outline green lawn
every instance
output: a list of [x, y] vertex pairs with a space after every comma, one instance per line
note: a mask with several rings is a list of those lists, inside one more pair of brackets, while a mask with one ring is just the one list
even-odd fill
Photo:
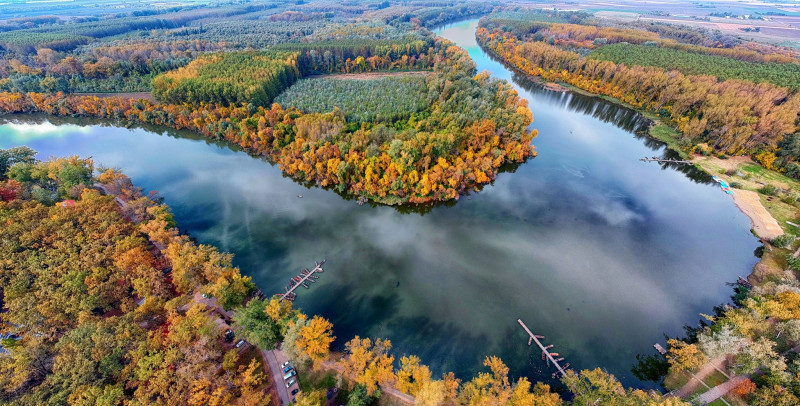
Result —
[[685, 385], [691, 378], [690, 374], [684, 371], [676, 373], [669, 373], [665, 378], [663, 384], [665, 388], [671, 391], [679, 389]]
[[318, 389], [327, 390], [327, 388], [336, 386], [337, 381], [335, 373], [330, 371], [316, 371], [309, 366], [297, 366], [296, 368], [298, 372], [297, 377], [299, 387], [302, 392], [310, 392]]

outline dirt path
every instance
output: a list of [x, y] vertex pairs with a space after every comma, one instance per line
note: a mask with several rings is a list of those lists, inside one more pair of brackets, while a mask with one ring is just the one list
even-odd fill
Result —
[[783, 234], [783, 230], [778, 223], [764, 207], [761, 202], [758, 193], [752, 191], [737, 189], [733, 189], [733, 199], [735, 204], [742, 212], [750, 218], [753, 230], [761, 238], [769, 240]]
[[338, 74], [330, 74], [309, 76], [308, 79], [316, 79], [321, 78], [343, 80], [369, 80], [387, 77], [404, 77], [423, 76], [432, 73], [429, 71], [402, 71], [398, 72], [376, 72], [360, 73]]
[[712, 156], [699, 158], [700, 160], [704, 160], [708, 161], [714, 165], [718, 166], [722, 168], [727, 171], [734, 171], [738, 170], [739, 166], [744, 164], [755, 163], [749, 156], [731, 156], [726, 159], [720, 159]]
[[702, 380], [715, 371], [721, 369], [719, 368], [724, 361], [724, 357], [707, 362], [700, 370], [693, 374], [689, 372], [692, 377], [686, 384], [673, 394], [676, 396], [683, 399], [688, 397], [695, 393], [700, 385], [708, 387]]
[[153, 97], [150, 92], [130, 92], [126, 93], [73, 93], [74, 95], [79, 96], [95, 96], [100, 98], [104, 98], [119, 97], [125, 99], [145, 99], [151, 101], [156, 101]]
[[697, 403], [704, 405], [710, 404], [710, 403], [727, 394], [731, 390], [737, 386], [742, 382], [748, 379], [748, 376], [744, 375], [738, 375], [740, 376], [735, 376], [728, 381], [716, 386], [708, 391], [700, 395], [697, 400]]

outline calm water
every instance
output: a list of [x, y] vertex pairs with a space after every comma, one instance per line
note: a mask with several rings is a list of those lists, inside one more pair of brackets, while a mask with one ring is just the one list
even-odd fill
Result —
[[731, 289], [724, 284], [748, 273], [756, 259], [752, 253], [759, 243], [749, 232], [749, 222], [718, 187], [693, 180], [686, 174], [637, 159], [665, 153], [659, 144], [633, 135], [646, 124], [635, 113], [593, 98], [549, 92], [528, 85], [481, 52], [473, 38], [476, 21], [449, 26], [438, 33], [467, 48], [481, 69], [501, 78], [514, 79], [522, 95], [529, 100], [540, 136], [534, 141], [540, 156], [501, 176], [493, 184], [452, 206], [438, 206], [424, 214], [387, 207], [359, 206], [326, 189], [308, 188], [282, 176], [278, 168], [238, 150], [177, 132], [109, 127], [85, 122], [53, 121], [38, 117], [15, 117], [0, 127], [0, 149], [26, 144], [40, 152], [40, 157], [71, 155], [93, 156], [96, 162], [121, 168], [141, 187], [160, 191], [174, 211], [182, 229], [202, 243], [213, 244], [236, 254], [236, 264], [266, 292], [280, 291], [295, 272], [327, 257], [327, 271], [309, 291], [301, 289], [296, 304], [308, 312], [321, 314], [334, 322], [338, 346], [355, 335], [390, 338], [398, 355], [418, 354], [437, 371], [453, 370], [463, 378], [474, 375], [486, 355], [502, 355], [515, 376], [525, 375], [536, 381], [550, 375], [516, 323], [520, 317], [577, 368], [605, 367], [628, 385], [645, 386], [629, 373], [637, 353], [652, 353], [652, 343], [664, 341], [663, 334], [679, 335], [685, 323], [695, 324], [699, 314], [728, 299]]

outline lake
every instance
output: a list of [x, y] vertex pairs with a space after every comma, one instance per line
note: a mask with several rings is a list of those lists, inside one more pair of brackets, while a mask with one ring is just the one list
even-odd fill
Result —
[[96, 163], [123, 169], [139, 187], [159, 191], [173, 210], [182, 230], [198, 241], [236, 254], [235, 263], [266, 293], [281, 292], [291, 276], [318, 260], [327, 259], [326, 271], [310, 290], [300, 289], [295, 305], [307, 312], [323, 315], [334, 323], [337, 349], [355, 335], [390, 338], [397, 360], [404, 354], [417, 354], [437, 372], [452, 371], [465, 380], [477, 373], [486, 355], [500, 355], [509, 366], [513, 377], [527, 376], [533, 381], [550, 379], [550, 373], [515, 320], [521, 318], [576, 369], [603, 367], [629, 386], [655, 387], [637, 379], [629, 372], [637, 353], [652, 354], [654, 342], [665, 343], [664, 334], [680, 335], [684, 324], [696, 325], [700, 312], [710, 313], [714, 305], [730, 301], [731, 289], [726, 283], [748, 274], [757, 260], [753, 253], [760, 243], [749, 231], [750, 221], [734, 207], [732, 200], [703, 174], [642, 162], [640, 158], [666, 154], [662, 144], [635, 134], [645, 129], [648, 123], [633, 111], [593, 97], [546, 91], [517, 76], [481, 51], [473, 39], [477, 21], [467, 21], [436, 31], [468, 50], [480, 69], [512, 81], [533, 110], [538, 157], [500, 174], [495, 182], [451, 205], [440, 205], [421, 210], [357, 204], [323, 188], [303, 185], [283, 176], [277, 167], [233, 147], [187, 133], [154, 128], [121, 128], [90, 121], [24, 116], [7, 117], [0, 128], [0, 149], [27, 144], [43, 157], [71, 155], [92, 156]]

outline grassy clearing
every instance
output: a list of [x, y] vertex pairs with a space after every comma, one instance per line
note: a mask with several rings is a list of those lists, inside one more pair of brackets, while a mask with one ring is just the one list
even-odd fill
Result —
[[[649, 135], [654, 138], [665, 143], [669, 149], [677, 152], [683, 160], [684, 159], [689, 158], [688, 154], [681, 148], [677, 141], [679, 136], [676, 130], [672, 127], [654, 120], [657, 123], [651, 127], [649, 131]], [[652, 120], [654, 118], [648, 117]]]
[[[800, 196], [800, 182], [794, 179], [789, 178], [777, 172], [765, 168], [748, 160], [734, 159], [723, 160], [715, 157], [700, 157], [695, 160], [704, 170], [720, 177], [736, 188], [758, 192], [762, 204], [778, 222], [785, 233], [800, 234], [800, 229], [786, 223], [786, 220], [797, 224], [800, 217], [800, 210], [797, 203], [782, 201], [789, 195]], [[772, 197], [759, 192], [765, 185], [772, 185], [781, 190]]]
[[297, 375], [298, 385], [301, 391], [308, 392], [319, 389], [326, 390], [331, 387], [335, 387], [337, 382], [336, 374], [334, 372], [325, 370], [315, 370], [309, 366], [297, 366], [298, 373]]
[[688, 372], [683, 371], [675, 373], [671, 371], [665, 378], [663, 383], [664, 387], [670, 391], [676, 390], [682, 387], [692, 379], [691, 375]]
[[728, 378], [718, 370], [714, 370], [714, 372], [707, 376], [703, 381], [710, 387], [714, 387], [728, 381]]
[[327, 113], [337, 108], [343, 112], [349, 121], [362, 122], [389, 122], [408, 118], [413, 114], [429, 108], [427, 89], [424, 76], [408, 75], [397, 77], [382, 77], [364, 80], [342, 80], [329, 77], [301, 80], [274, 100], [283, 107], [291, 106], [307, 112], [320, 113]]

